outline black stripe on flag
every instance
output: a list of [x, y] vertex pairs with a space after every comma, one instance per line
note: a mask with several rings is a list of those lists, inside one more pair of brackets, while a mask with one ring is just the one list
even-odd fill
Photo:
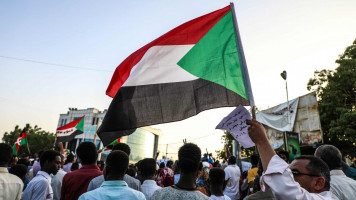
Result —
[[105, 145], [122, 136], [131, 134], [136, 128], [151, 125], [179, 121], [195, 115], [205, 110], [220, 107], [225, 107], [243, 105], [249, 105], [249, 101], [234, 92], [218, 84], [202, 79], [197, 80], [182, 82], [159, 84], [137, 86], [123, 87], [119, 90], [110, 105], [108, 111], [98, 132], [99, 136]]

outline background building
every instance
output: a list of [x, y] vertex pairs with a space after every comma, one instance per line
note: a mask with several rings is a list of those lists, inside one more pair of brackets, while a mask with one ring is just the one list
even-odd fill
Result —
[[[108, 110], [100, 111], [95, 108], [80, 109], [74, 108], [69, 108], [66, 114], [60, 114], [58, 123], [57, 128], [65, 125], [72, 121], [84, 116], [84, 133], [76, 136], [75, 139], [69, 142], [68, 143], [66, 148], [70, 150], [75, 152], [76, 148], [83, 140], [92, 142], [96, 141], [97, 150], [103, 148], [103, 144], [98, 136], [95, 137], [97, 128], [100, 126], [101, 122], [105, 116]], [[130, 161], [136, 162], [144, 158], [154, 158], [158, 150], [159, 136], [162, 136], [161, 130], [148, 127], [143, 127], [141, 128], [137, 128], [135, 132], [128, 136], [123, 136], [120, 142], [128, 144], [131, 148]]]

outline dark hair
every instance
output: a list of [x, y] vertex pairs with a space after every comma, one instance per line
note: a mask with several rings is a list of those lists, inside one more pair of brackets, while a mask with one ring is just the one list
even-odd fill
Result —
[[108, 156], [106, 160], [106, 166], [107, 170], [111, 175], [123, 177], [127, 170], [128, 169], [129, 159], [128, 155], [123, 151], [119, 150], [114, 150], [116, 151], [112, 151]]
[[314, 154], [317, 157], [323, 160], [328, 166], [330, 170], [341, 169], [342, 165], [341, 166], [342, 159], [342, 155], [338, 148], [332, 145], [329, 145], [325, 144], [327, 145], [322, 145], [317, 148]]
[[65, 164], [71, 163], [74, 159], [74, 156], [71, 152], [69, 155], [68, 153], [66, 160], [65, 159]]
[[17, 164], [22, 164], [26, 166], [27, 168], [30, 164], [30, 160], [29, 160], [25, 158], [22, 158], [18, 160]]
[[223, 184], [225, 179], [225, 173], [223, 169], [217, 167], [213, 167], [215, 168], [210, 169], [209, 174], [209, 178], [210, 184], [215, 185]]
[[312, 174], [316, 174], [321, 176], [324, 177], [325, 181], [325, 183], [324, 188], [328, 190], [330, 189], [330, 172], [328, 167], [326, 163], [321, 159], [317, 157], [308, 155], [307, 155], [296, 156], [295, 160], [300, 160], [302, 159], [309, 160], [309, 162], [306, 166], [306, 169]]
[[288, 151], [282, 150], [277, 153], [280, 155], [285, 155], [285, 156], [289, 162], [289, 155]]
[[217, 162], [216, 160], [213, 164], [213, 167], [221, 167], [221, 165], [218, 159]]
[[195, 144], [191, 143], [187, 143], [180, 147], [180, 148], [178, 152], [178, 160], [180, 168], [182, 173], [192, 173], [198, 170], [199, 168], [200, 161], [201, 157], [201, 151], [199, 147]]
[[128, 171], [127, 169], [127, 174], [132, 177], [135, 177], [136, 172], [136, 168], [132, 166], [129, 166]]
[[250, 160], [251, 158], [251, 163], [253, 166], [257, 166], [258, 165], [259, 157], [258, 155], [254, 154], [252, 156], [251, 154]]
[[77, 162], [73, 163], [70, 170], [73, 171], [77, 170], [79, 168], [79, 164], [80, 163]]
[[140, 163], [140, 167], [141, 174], [143, 178], [149, 178], [156, 174], [156, 161], [152, 158], [144, 158]]
[[56, 151], [52, 150], [48, 150], [46, 151], [41, 155], [40, 160], [40, 165], [43, 170], [44, 166], [44, 165], [46, 161], [51, 162], [55, 160], [56, 160], [56, 156], [60, 156], [60, 153]]
[[172, 169], [173, 163], [173, 161], [169, 160], [166, 165], [166, 167], [168, 167]]
[[14, 165], [14, 166], [10, 168], [9, 173], [10, 173], [17, 176], [18, 177], [22, 180], [23, 180], [27, 173], [27, 167], [25, 165], [21, 164], [18, 164]]
[[98, 156], [97, 152], [96, 147], [93, 142], [82, 142], [78, 147], [76, 151], [77, 154], [83, 165], [94, 164], [96, 164], [97, 156]]
[[118, 143], [114, 145], [112, 149], [113, 151], [116, 150], [120, 150], [124, 152], [129, 156], [130, 156], [130, 152], [131, 152], [129, 145], [128, 145], [124, 143]]
[[0, 166], [4, 166], [5, 165], [7, 166], [12, 158], [13, 154], [13, 151], [10, 145], [5, 143], [0, 143]]
[[161, 169], [165, 167], [165, 163], [163, 162], [161, 162], [159, 166], [160, 170]]
[[230, 156], [228, 159], [228, 164], [236, 164], [236, 157], [234, 156]]

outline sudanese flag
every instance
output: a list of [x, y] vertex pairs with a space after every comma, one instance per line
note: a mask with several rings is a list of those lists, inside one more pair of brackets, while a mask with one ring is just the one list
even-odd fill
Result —
[[228, 6], [185, 23], [179, 26], [139, 49], [124, 60], [116, 69], [105, 94], [113, 97], [111, 104], [100, 128], [98, 134], [104, 144], [108, 144], [116, 138], [130, 134], [137, 128], [150, 125], [177, 121], [185, 119], [195, 115], [204, 110], [220, 107], [244, 105], [254, 105], [252, 93], [246, 65], [234, 15], [230, 5]]

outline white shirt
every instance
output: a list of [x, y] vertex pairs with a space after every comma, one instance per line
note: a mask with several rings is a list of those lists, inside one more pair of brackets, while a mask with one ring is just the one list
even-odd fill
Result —
[[5, 167], [0, 167], [0, 199], [13, 200], [20, 200], [22, 195], [22, 191], [24, 186], [23, 182], [21, 179], [14, 175], [9, 173], [7, 168]]
[[51, 176], [47, 173], [43, 171], [39, 171], [37, 174], [30, 182], [23, 193], [23, 200], [28, 200], [41, 199], [52, 200], [53, 198], [53, 191], [51, 185]]
[[141, 191], [145, 196], [147, 200], [149, 200], [152, 195], [156, 190], [161, 188], [161, 187], [157, 185], [156, 181], [152, 180], [145, 180], [141, 186]]
[[63, 178], [66, 173], [63, 169], [60, 169], [54, 177], [52, 178], [51, 182], [51, 186], [53, 190], [53, 199], [56, 200], [60, 200], [61, 192], [61, 190]]
[[332, 198], [335, 199], [345, 200], [348, 199], [355, 199], [356, 197], [356, 181], [346, 176], [342, 170], [331, 170], [330, 173], [331, 177], [330, 186], [331, 186], [330, 190], [332, 193]]
[[224, 195], [225, 196], [218, 196], [212, 195], [209, 197], [213, 200], [231, 200], [228, 196]]
[[229, 165], [224, 169], [225, 173], [225, 180], [231, 179], [231, 183], [227, 185], [223, 193], [229, 197], [230, 197], [231, 200], [234, 200], [239, 199], [239, 187], [240, 173], [241, 175], [240, 168], [235, 164], [231, 165]]
[[266, 172], [264, 172], [260, 179], [261, 189], [263, 191], [265, 191], [267, 186], [271, 189], [276, 199], [280, 199], [285, 200], [283, 199], [312, 200], [331, 200], [331, 191], [325, 191], [321, 193], [310, 193], [299, 185], [299, 183], [295, 182], [291, 171], [289, 168], [288, 164], [277, 155], [274, 155], [270, 161], [267, 168]]

